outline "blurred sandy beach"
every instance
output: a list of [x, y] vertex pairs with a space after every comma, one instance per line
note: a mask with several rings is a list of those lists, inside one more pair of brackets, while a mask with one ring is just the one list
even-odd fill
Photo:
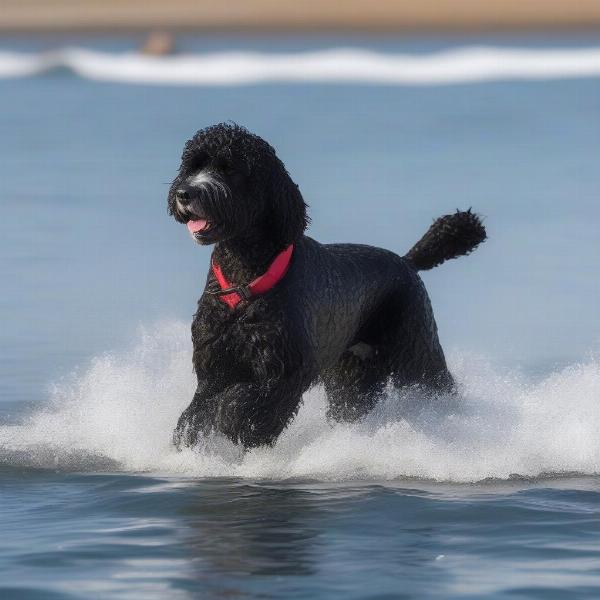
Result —
[[600, 2], [596, 0], [579, 0], [572, 2], [561, 0], [425, 0], [418, 1], [398, 0], [328, 0], [299, 2], [292, 0], [228, 0], [224, 2], [210, 2], [205, 0], [88, 0], [2, 0], [0, 8], [0, 32], [61, 32], [164, 29], [206, 31], [374, 31], [467, 31], [577, 29], [592, 29], [600, 26]]

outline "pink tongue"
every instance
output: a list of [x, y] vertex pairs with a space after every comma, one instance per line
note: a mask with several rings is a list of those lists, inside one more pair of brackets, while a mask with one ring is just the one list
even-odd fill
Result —
[[187, 224], [188, 230], [193, 234], [200, 231], [204, 230], [207, 226], [207, 220], [205, 219], [198, 219], [200, 220], [188, 221]]

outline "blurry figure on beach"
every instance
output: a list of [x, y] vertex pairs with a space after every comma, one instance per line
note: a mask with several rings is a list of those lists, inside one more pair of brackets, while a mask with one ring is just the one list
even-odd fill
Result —
[[141, 53], [150, 56], [163, 56], [173, 54], [175, 51], [175, 40], [173, 34], [163, 31], [154, 31], [149, 34], [145, 42], [141, 48]]

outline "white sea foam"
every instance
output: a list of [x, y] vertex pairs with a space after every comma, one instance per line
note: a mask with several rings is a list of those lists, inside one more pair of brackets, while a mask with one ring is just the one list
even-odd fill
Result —
[[339, 48], [297, 53], [262, 53], [250, 51], [238, 51], [153, 57], [132, 52], [122, 53], [109, 53], [77, 48], [67, 48], [39, 54], [7, 52], [0, 52], [0, 78], [30, 76], [63, 67], [82, 77], [95, 80], [144, 84], [213, 86], [250, 84], [264, 82], [307, 82], [362, 83], [397, 85], [433, 85], [498, 80], [596, 77], [600, 75], [600, 48], [550, 48], [542, 49], [486, 47], [463, 47], [426, 54], [383, 53], [357, 48]]
[[329, 424], [325, 417], [325, 398], [320, 388], [308, 392], [297, 417], [273, 448], [260, 448], [244, 454], [226, 440], [213, 440], [202, 449], [178, 452], [170, 445], [171, 433], [178, 416], [191, 398], [195, 386], [191, 366], [188, 327], [180, 323], [166, 323], [142, 334], [137, 346], [128, 352], [96, 358], [87, 371], [56, 387], [47, 406], [30, 414], [21, 424], [0, 426], [0, 463], [18, 466], [30, 466], [76, 470], [118, 469], [190, 476], [226, 476], [269, 479], [312, 478], [323, 480], [421, 478], [452, 481], [465, 481], [570, 472], [593, 474], [600, 472], [600, 363], [591, 359], [584, 364], [572, 366], [537, 382], [500, 372], [484, 360], [458, 352], [450, 361], [462, 389], [457, 398], [441, 398], [429, 403], [415, 392], [402, 395], [389, 393], [378, 409], [360, 424]]

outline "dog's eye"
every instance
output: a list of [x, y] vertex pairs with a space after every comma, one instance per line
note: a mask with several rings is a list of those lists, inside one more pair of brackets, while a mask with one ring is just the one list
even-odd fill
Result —
[[233, 164], [227, 161], [221, 160], [223, 161], [218, 161], [215, 166], [216, 166], [219, 171], [226, 175], [230, 175], [234, 173], [235, 173], [236, 170]]
[[205, 166], [209, 159], [208, 155], [203, 152], [197, 152], [192, 154], [184, 161], [186, 168], [189, 172], [193, 172], [197, 171], [201, 169]]

